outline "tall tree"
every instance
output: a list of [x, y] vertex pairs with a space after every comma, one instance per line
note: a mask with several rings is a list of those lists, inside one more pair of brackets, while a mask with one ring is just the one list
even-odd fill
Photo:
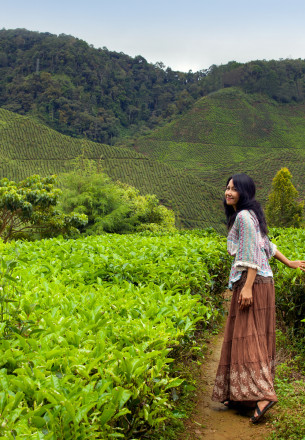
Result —
[[300, 227], [303, 221], [304, 207], [304, 202], [298, 202], [298, 192], [291, 181], [292, 176], [287, 168], [282, 168], [275, 176], [272, 183], [272, 190], [269, 195], [269, 199], [266, 206], [266, 214], [267, 220], [270, 226], [281, 227]]

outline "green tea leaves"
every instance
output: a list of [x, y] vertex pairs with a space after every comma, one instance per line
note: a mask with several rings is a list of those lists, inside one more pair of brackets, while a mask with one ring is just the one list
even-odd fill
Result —
[[[166, 418], [173, 417], [172, 406], [178, 395], [183, 379], [174, 375], [175, 352], [194, 339], [196, 328], [206, 328], [217, 320], [222, 299], [220, 295], [226, 284], [230, 260], [226, 253], [226, 240], [213, 232], [201, 233], [191, 231], [166, 234], [109, 235], [67, 240], [60, 238], [35, 242], [19, 242], [4, 246], [2, 266], [6, 272], [9, 261], [15, 261], [3, 283], [4, 288], [11, 289], [12, 278], [21, 291], [20, 302], [6, 302], [17, 314], [21, 327], [8, 334], [6, 321], [0, 324], [0, 410], [5, 419], [5, 425], [0, 428], [0, 434], [12, 438], [12, 431], [16, 431], [16, 439], [22, 433], [26, 438], [79, 440], [115, 438], [132, 438], [138, 432], [147, 432], [163, 423]], [[15, 299], [10, 289], [8, 299]]]

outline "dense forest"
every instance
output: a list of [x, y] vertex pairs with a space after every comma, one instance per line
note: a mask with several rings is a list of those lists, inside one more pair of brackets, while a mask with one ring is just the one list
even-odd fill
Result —
[[151, 128], [169, 116], [180, 112], [198, 97], [198, 80], [203, 73], [191, 74], [175, 72], [159, 63], [151, 65], [141, 55], [133, 58], [122, 53], [110, 52], [106, 48], [96, 49], [79, 39], [66, 35], [57, 36], [46, 33], [31, 32], [20, 29], [18, 30], [0, 30], [0, 67], [1, 71], [0, 88], [1, 96], [0, 105], [9, 110], [23, 114], [31, 114], [37, 116], [52, 127], [66, 134], [77, 136], [85, 136], [95, 141], [113, 144], [114, 138], [121, 137], [127, 130], [135, 131], [142, 127]]
[[262, 93], [279, 102], [287, 103], [303, 101], [305, 96], [305, 60], [254, 61], [244, 64], [233, 61], [225, 65], [218, 66], [214, 65], [202, 71], [185, 73], [174, 71], [162, 63], [150, 64], [140, 55], [133, 58], [123, 53], [111, 52], [106, 47], [97, 49], [83, 41], [72, 36], [62, 34], [58, 36], [47, 33], [30, 32], [24, 29], [9, 30], [1, 29], [0, 34], [0, 107], [22, 114], [31, 114], [58, 131], [75, 137], [86, 137], [95, 141], [112, 144], [127, 135], [141, 134], [186, 111], [199, 98], [220, 89], [233, 86], [242, 88], [246, 93]]

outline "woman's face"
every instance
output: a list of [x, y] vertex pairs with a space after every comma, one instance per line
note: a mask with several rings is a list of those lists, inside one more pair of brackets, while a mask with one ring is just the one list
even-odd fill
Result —
[[225, 198], [227, 205], [233, 206], [233, 207], [236, 211], [236, 207], [239, 200], [239, 194], [235, 187], [234, 188], [234, 183], [232, 179], [231, 179], [228, 184], [225, 191]]

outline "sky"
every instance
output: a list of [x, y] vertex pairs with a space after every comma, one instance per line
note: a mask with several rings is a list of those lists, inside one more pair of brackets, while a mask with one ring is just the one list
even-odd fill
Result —
[[34, 31], [71, 35], [81, 39], [97, 48], [106, 47], [111, 51], [122, 52], [133, 57], [139, 55], [143, 56], [150, 63], [162, 62], [166, 67], [185, 72], [206, 69], [213, 65], [225, 64], [234, 60], [240, 62], [263, 59], [305, 58], [305, 0], [251, 0], [99, 0], [10, 0], [0, 0], [0, 28], [10, 29], [23, 28]]

